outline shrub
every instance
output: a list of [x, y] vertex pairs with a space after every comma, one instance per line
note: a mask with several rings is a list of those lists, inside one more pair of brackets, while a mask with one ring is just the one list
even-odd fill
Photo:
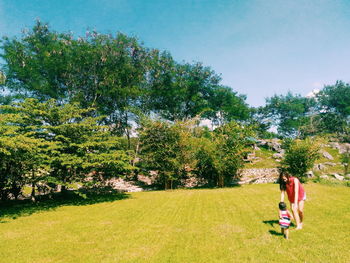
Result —
[[306, 172], [313, 167], [314, 164], [317, 159], [320, 158], [320, 141], [316, 139], [307, 139], [303, 140], [298, 140], [290, 141], [285, 145], [287, 145], [285, 157], [281, 164], [283, 169], [285, 169], [293, 175], [299, 178], [300, 182], [305, 182], [307, 179], [305, 175]]

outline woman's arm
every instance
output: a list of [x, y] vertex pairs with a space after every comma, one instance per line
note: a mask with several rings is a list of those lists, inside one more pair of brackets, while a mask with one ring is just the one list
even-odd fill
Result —
[[297, 207], [298, 205], [299, 188], [299, 180], [296, 178], [294, 178], [294, 190], [295, 194], [294, 199], [294, 206]]
[[281, 197], [280, 202], [284, 202], [285, 190], [281, 190]]

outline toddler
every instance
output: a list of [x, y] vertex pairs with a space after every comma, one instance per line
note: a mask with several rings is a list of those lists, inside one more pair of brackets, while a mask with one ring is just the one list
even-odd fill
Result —
[[293, 218], [292, 214], [287, 210], [286, 205], [284, 202], [280, 202], [279, 205], [279, 224], [281, 227], [281, 231], [285, 238], [288, 239], [289, 237], [289, 228], [291, 221]]

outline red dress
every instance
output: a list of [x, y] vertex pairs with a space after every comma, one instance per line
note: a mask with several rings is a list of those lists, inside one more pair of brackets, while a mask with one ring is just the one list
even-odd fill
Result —
[[286, 184], [286, 190], [288, 197], [289, 201], [292, 203], [294, 203], [295, 193], [295, 184], [294, 180], [297, 179], [299, 183], [298, 182], [299, 187], [298, 200], [298, 202], [303, 200], [305, 196], [305, 192], [303, 187], [299, 180], [298, 179], [294, 177], [290, 177], [288, 182]]

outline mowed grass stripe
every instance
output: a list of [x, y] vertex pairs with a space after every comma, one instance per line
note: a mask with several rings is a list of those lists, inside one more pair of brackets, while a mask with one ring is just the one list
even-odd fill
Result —
[[280, 227], [274, 223], [278, 218], [278, 210], [279, 194], [278, 185], [268, 184], [219, 189], [184, 190], [132, 193], [128, 199], [83, 206], [67, 206], [14, 219], [6, 219], [0, 226], [0, 262], [141, 262], [281, 262], [281, 258], [285, 262], [350, 262], [349, 252], [346, 248], [349, 243], [350, 189], [345, 187], [334, 187], [315, 184], [305, 184], [308, 197], [305, 207], [305, 225], [302, 231], [291, 230], [289, 241], [285, 240], [279, 235]]

